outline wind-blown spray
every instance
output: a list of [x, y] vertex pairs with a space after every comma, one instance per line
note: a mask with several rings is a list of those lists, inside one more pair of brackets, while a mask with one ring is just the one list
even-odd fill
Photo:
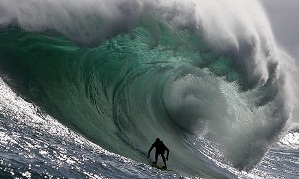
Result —
[[219, 170], [208, 166], [202, 156], [195, 156], [184, 143], [189, 134], [216, 142], [225, 155], [236, 168], [249, 170], [257, 163], [284, 128], [291, 114], [294, 99], [291, 81], [292, 58], [283, 52], [275, 41], [267, 17], [258, 1], [232, 0], [223, 2], [219, 0], [163, 0], [150, 1], [146, 0], [107, 0], [101, 1], [95, 0], [33, 1], [5, 0], [0, 2], [0, 25], [1, 29], [0, 44], [0, 53], [2, 70], [9, 73], [15, 82], [10, 84], [24, 96], [39, 105], [63, 123], [105, 148], [112, 151], [139, 161], [146, 162], [144, 154], [154, 138], [162, 136], [171, 150], [172, 164], [177, 166], [178, 170], [195, 174], [218, 177]]

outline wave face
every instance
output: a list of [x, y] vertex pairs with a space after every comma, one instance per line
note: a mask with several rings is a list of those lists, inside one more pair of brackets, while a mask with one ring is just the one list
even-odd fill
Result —
[[166, 1], [97, 1], [93, 0], [83, 1], [0, 1], [0, 57], [1, 69], [6, 75], [5, 80], [22, 96], [38, 105], [61, 122], [106, 149], [141, 162], [147, 162], [146, 155], [148, 148], [157, 137], [162, 138], [171, 151], [171, 158], [169, 164], [175, 166], [179, 171], [204, 176], [219, 176], [221, 169], [207, 165], [207, 159], [200, 152], [194, 153], [199, 147], [194, 143], [200, 138], [215, 142], [223, 152], [224, 156], [235, 168], [249, 170], [262, 158], [271, 143], [275, 141], [284, 128], [291, 115], [294, 98], [293, 92], [291, 71], [293, 64], [292, 59], [279, 48], [275, 41], [268, 21], [259, 3], [255, 1], [232, 1], [222, 2], [217, 0], [183, 1], [170, 0]]

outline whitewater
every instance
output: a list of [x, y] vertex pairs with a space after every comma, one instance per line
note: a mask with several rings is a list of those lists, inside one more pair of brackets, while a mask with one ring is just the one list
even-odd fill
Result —
[[[293, 111], [297, 107], [296, 74], [295, 60], [276, 42], [267, 15], [259, 1], [230, 0], [224, 2], [218, 0], [72, 0], [1, 0], [0, 6], [0, 178], [299, 178], [299, 130], [294, 121]], [[168, 167], [175, 171], [162, 171], [152, 167], [153, 156], [148, 160], [147, 155], [149, 147], [159, 136], [170, 150]]]

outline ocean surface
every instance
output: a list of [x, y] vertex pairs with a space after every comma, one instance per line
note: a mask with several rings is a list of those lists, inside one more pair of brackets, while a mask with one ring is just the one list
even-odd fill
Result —
[[[266, 14], [259, 1], [212, 0], [42, 0], [0, 0], [0, 178], [245, 178], [281, 178], [292, 179], [299, 178], [299, 128], [292, 122], [294, 109], [297, 102], [295, 79], [295, 59], [288, 55], [276, 41]], [[157, 137], [162, 139], [170, 151], [168, 166], [172, 171], [162, 171], [150, 166], [154, 156], [154, 152], [147, 158], [148, 150]]]

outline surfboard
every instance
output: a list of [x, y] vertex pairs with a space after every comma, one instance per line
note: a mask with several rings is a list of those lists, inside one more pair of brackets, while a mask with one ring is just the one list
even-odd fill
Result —
[[166, 171], [175, 171], [173, 169], [165, 168], [164, 165], [158, 164], [156, 164], [152, 163], [152, 167], [154, 167], [161, 170]]

